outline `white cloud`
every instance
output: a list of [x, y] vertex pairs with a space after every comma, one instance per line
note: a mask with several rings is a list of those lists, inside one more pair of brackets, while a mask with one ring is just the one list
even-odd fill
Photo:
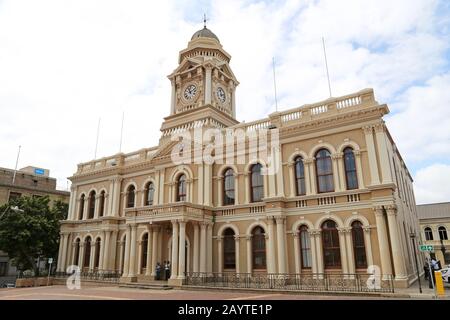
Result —
[[427, 167], [420, 169], [415, 176], [415, 186], [414, 186], [416, 198], [416, 202], [419, 204], [439, 202], [446, 202], [450, 201], [450, 189], [448, 186], [448, 181], [450, 181], [450, 165], [440, 164], [434, 164]]
[[[449, 75], [448, 66], [448, 16], [440, 11], [442, 3], [436, 0], [321, 1], [240, 1], [236, 0], [204, 2], [200, 5], [194, 1], [165, 1], [156, 3], [148, 1], [21, 1], [3, 0], [0, 4], [0, 136], [2, 143], [0, 166], [13, 167], [18, 144], [23, 144], [20, 165], [36, 165], [49, 168], [61, 186], [76, 169], [76, 163], [93, 159], [98, 118], [102, 117], [98, 157], [115, 154], [119, 147], [121, 113], [125, 110], [123, 151], [127, 152], [156, 145], [159, 138], [161, 121], [169, 114], [170, 84], [166, 77], [177, 65], [178, 52], [185, 48], [192, 34], [202, 26], [201, 17], [207, 6], [210, 19], [207, 25], [219, 38], [225, 50], [232, 55], [231, 66], [240, 83], [236, 99], [238, 120], [249, 121], [264, 117], [274, 110], [272, 67], [272, 57], [276, 56], [277, 72], [277, 85], [280, 109], [290, 108], [328, 98], [328, 92], [323, 59], [321, 37], [325, 36], [334, 96], [346, 94], [373, 86], [379, 102], [388, 103], [394, 113], [388, 120], [388, 124], [406, 161], [416, 163], [434, 161], [429, 152], [435, 152], [441, 147], [449, 150], [449, 126], [436, 126], [435, 121], [445, 124], [449, 123], [448, 100]], [[411, 124], [415, 137], [411, 139], [411, 128], [404, 123]], [[417, 144], [428, 153], [418, 151]]]

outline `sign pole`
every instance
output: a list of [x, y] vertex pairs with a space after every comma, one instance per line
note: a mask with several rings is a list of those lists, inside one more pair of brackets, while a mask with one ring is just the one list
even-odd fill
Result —
[[50, 258], [48, 259], [49, 265], [49, 269], [48, 273], [47, 286], [49, 286], [49, 282], [51, 270], [51, 268], [53, 260], [54, 259]]

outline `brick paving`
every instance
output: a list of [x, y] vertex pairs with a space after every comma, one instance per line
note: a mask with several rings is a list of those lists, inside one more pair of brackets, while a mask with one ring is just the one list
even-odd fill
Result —
[[14, 288], [0, 289], [0, 300], [188, 300], [274, 300], [343, 300], [362, 299], [366, 300], [375, 299], [390, 299], [386, 297], [346, 296], [341, 295], [337, 296], [298, 294], [275, 293], [261, 292], [227, 292], [216, 290], [207, 291], [199, 290], [181, 290], [177, 289], [169, 290], [159, 290], [124, 288], [120, 288], [116, 286], [104, 287], [94, 287], [82, 286], [82, 288], [77, 290], [70, 290], [65, 286], [54, 285], [56, 286], [27, 288]]

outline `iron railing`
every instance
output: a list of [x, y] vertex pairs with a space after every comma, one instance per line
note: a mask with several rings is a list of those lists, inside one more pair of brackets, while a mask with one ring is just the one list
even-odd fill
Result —
[[375, 292], [394, 293], [393, 277], [389, 275], [357, 274], [335, 274], [331, 273], [315, 274], [281, 274], [219, 273], [186, 273], [183, 285], [195, 286], [233, 288], [256, 289], [270, 289], [295, 291], [334, 292]]
[[[81, 280], [87, 280], [107, 282], [118, 282], [120, 277], [121, 277], [122, 273], [118, 271], [112, 271], [103, 270], [99, 271], [84, 271], [77, 273]], [[75, 274], [75, 272], [73, 273], [61, 272], [56, 272], [54, 275], [55, 278], [66, 278]]]

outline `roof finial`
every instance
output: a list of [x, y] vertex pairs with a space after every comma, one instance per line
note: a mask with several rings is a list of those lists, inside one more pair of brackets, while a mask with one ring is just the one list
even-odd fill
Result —
[[204, 14], [204, 21], [203, 19], [204, 25], [205, 30], [206, 28], [206, 20], [207, 22], [206, 14]]

